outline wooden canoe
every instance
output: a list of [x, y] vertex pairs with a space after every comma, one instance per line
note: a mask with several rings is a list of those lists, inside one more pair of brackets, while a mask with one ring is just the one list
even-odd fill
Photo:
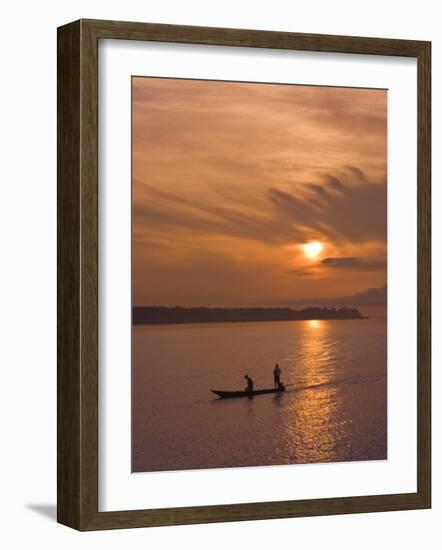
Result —
[[231, 398], [248, 397], [252, 397], [256, 395], [260, 395], [274, 393], [280, 393], [284, 392], [285, 388], [281, 387], [282, 388], [274, 388], [255, 390], [253, 392], [243, 391], [232, 391], [214, 390], [210, 390], [215, 394], [222, 399]]

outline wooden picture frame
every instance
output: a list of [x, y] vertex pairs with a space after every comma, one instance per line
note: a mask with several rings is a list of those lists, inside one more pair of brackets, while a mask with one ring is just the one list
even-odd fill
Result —
[[[430, 303], [430, 232], [431, 48], [430, 42], [323, 35], [92, 20], [80, 20], [58, 28], [58, 371], [58, 522], [79, 530], [91, 530], [216, 522], [429, 508], [431, 504]], [[99, 39], [115, 39], [327, 52], [412, 57], [417, 59], [418, 75], [418, 273], [417, 472], [417, 493], [412, 493], [223, 505], [107, 512], [98, 512], [98, 163], [98, 53]]]

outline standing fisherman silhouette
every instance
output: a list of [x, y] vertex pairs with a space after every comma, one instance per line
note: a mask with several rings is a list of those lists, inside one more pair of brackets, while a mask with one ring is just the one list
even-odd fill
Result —
[[247, 386], [245, 390], [245, 391], [251, 393], [253, 392], [254, 384], [252, 378], [247, 375], [244, 376], [244, 377], [247, 381]]
[[280, 369], [278, 364], [276, 364], [274, 370], [273, 368], [274, 382], [275, 388], [279, 388], [281, 383], [280, 382], [281, 369]]

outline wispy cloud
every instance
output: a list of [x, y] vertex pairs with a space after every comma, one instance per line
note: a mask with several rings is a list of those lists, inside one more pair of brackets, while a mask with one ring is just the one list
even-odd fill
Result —
[[386, 261], [368, 260], [363, 258], [357, 257], [340, 257], [336, 258], [326, 258], [321, 261], [321, 265], [328, 267], [342, 269], [350, 268], [351, 269], [385, 269], [386, 265]]
[[370, 182], [362, 171], [353, 167], [344, 167], [341, 178], [332, 173], [321, 175], [322, 183], [299, 184], [295, 186], [286, 186], [285, 190], [274, 187], [269, 190], [269, 196], [276, 209], [297, 228], [302, 230], [305, 238], [317, 238], [323, 236], [332, 239], [342, 239], [354, 242], [361, 242], [369, 240], [385, 240], [387, 227], [387, 205], [386, 182]]

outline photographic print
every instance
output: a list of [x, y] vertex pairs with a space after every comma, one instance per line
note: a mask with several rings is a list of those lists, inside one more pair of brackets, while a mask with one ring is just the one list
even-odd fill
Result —
[[324, 463], [387, 459], [387, 90], [374, 89], [142, 77], [133, 76], [132, 87], [132, 471], [143, 472]]

